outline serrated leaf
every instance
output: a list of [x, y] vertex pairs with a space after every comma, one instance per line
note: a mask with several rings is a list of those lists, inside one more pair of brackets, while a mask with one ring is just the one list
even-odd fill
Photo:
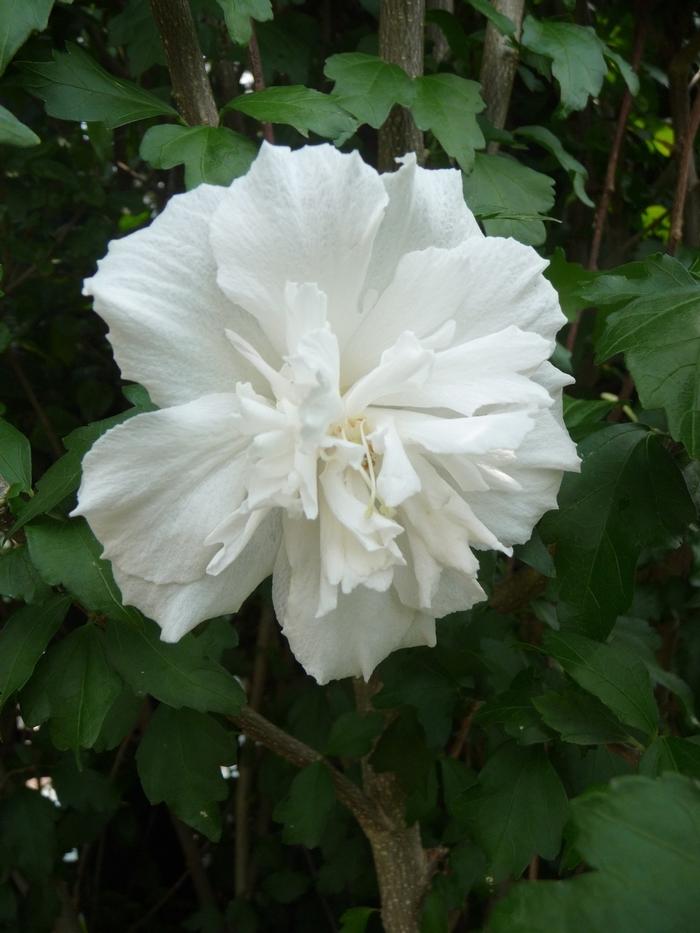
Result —
[[371, 713], [363, 714], [356, 711], [347, 711], [335, 720], [326, 743], [325, 751], [327, 755], [355, 757], [360, 758], [367, 754], [371, 751], [374, 741], [380, 734], [384, 726], [384, 717], [378, 713]]
[[465, 0], [469, 5], [488, 19], [502, 34], [510, 37], [514, 37], [516, 32], [516, 27], [512, 20], [507, 16], [498, 11], [489, 0]]
[[[534, 215], [546, 214], [554, 204], [554, 182], [550, 177], [535, 171], [506, 156], [477, 153], [472, 171], [464, 177], [464, 194], [468, 205], [477, 216], [492, 214], [495, 218], [485, 220], [484, 224], [487, 234], [494, 236], [511, 236], [528, 245], [538, 245], [545, 241], [546, 232], [542, 219], [508, 219], [507, 215], [519, 214]], [[499, 213], [507, 216], [498, 218]]]
[[229, 185], [233, 179], [246, 173], [257, 152], [255, 144], [247, 138], [225, 127], [186, 127], [178, 125], [162, 125], [149, 128], [143, 138], [140, 147], [140, 156], [156, 168], [168, 169], [181, 164], [185, 165], [185, 182], [188, 190], [202, 183], [218, 185]]
[[153, 805], [164, 801], [180, 819], [213, 841], [218, 841], [221, 835], [221, 817], [218, 802], [227, 798], [228, 788], [221, 772], [221, 766], [234, 764], [237, 752], [235, 736], [210, 716], [187, 709], [176, 710], [161, 704], [153, 715], [138, 748], [136, 758], [139, 775], [145, 794]]
[[651, 777], [655, 777], [667, 771], [679, 772], [700, 781], [700, 744], [696, 741], [674, 736], [660, 736], [649, 746], [640, 761], [640, 773]]
[[166, 61], [163, 44], [153, 17], [150, 4], [137, 0], [128, 0], [122, 10], [108, 21], [107, 32], [109, 44], [125, 47], [129, 69], [129, 73], [136, 78], [149, 68], [156, 64], [165, 65]]
[[596, 274], [591, 282], [584, 283], [580, 291], [581, 297], [587, 304], [605, 308], [617, 306], [643, 296], [668, 291], [693, 287], [698, 281], [687, 268], [669, 255], [653, 255], [642, 261], [635, 261], [616, 268], [613, 272]]
[[54, 596], [41, 605], [23, 607], [14, 612], [0, 630], [0, 709], [12, 694], [23, 687], [29, 679], [52, 637], [58, 630], [70, 606], [70, 600], [66, 597]]
[[[667, 415], [670, 431], [674, 438], [684, 443], [691, 456], [700, 458], [700, 282], [692, 279], [686, 286], [657, 289], [639, 297], [607, 317], [603, 333], [597, 344], [597, 357], [602, 361], [624, 351], [627, 365], [633, 377], [643, 405], [649, 409], [663, 408]], [[680, 269], [674, 270], [680, 279], [687, 276], [681, 264], [671, 260]]]
[[289, 844], [300, 844], [310, 848], [318, 846], [335, 804], [335, 792], [330, 774], [326, 765], [319, 761], [306, 767], [296, 775], [291, 785], [288, 796], [276, 806], [273, 819], [284, 824], [284, 840]]
[[618, 53], [606, 46], [605, 56], [616, 65], [622, 77], [630, 92], [634, 97], [639, 93], [639, 80], [638, 76], [631, 65]]
[[76, 751], [93, 746], [99, 735], [108, 712], [122, 688], [122, 680], [107, 661], [104, 634], [95, 624], [89, 623], [77, 629], [51, 647], [40, 663], [36, 677], [47, 701], [49, 725], [52, 742], [59, 749]]
[[556, 543], [555, 561], [559, 599], [559, 616], [563, 624], [596, 637], [606, 637], [616, 617], [630, 605], [633, 593], [634, 572], [643, 547], [675, 547], [687, 526], [695, 518], [695, 510], [681, 472], [659, 437], [637, 425], [611, 425], [588, 436], [580, 445], [579, 452], [583, 459], [581, 475], [566, 474], [559, 497], [559, 510], [546, 516], [539, 528], [546, 543]]
[[26, 527], [27, 540], [31, 558], [42, 579], [51, 586], [64, 586], [87, 610], [119, 619], [130, 619], [132, 613], [122, 605], [121, 595], [112, 575], [110, 564], [100, 558], [102, 547], [83, 518], [66, 521], [42, 519]]
[[54, 0], [3, 0], [0, 10], [0, 76], [4, 71], [16, 52], [24, 43], [33, 31], [41, 31], [46, 28]]
[[561, 692], [552, 691], [533, 698], [532, 702], [547, 726], [560, 734], [563, 741], [580, 745], [589, 745], [627, 742], [628, 733], [620, 723], [597, 698], [583, 692], [569, 689]]
[[148, 693], [175, 708], [186, 707], [203, 712], [217, 712], [233, 716], [239, 711], [245, 699], [244, 693], [235, 677], [219, 664], [207, 658], [196, 637], [189, 634], [175, 644], [161, 642], [159, 629], [154, 623], [138, 618], [133, 618], [127, 623], [109, 621], [106, 628], [107, 646], [110, 660], [136, 694], [142, 696]]
[[252, 33], [251, 19], [258, 21], [270, 21], [273, 17], [273, 12], [270, 0], [216, 0], [224, 13], [225, 22], [231, 39], [237, 44], [246, 45], [250, 40]]
[[56, 853], [56, 843], [55, 822], [59, 813], [53, 804], [36, 790], [22, 787], [17, 791], [0, 801], [0, 868], [5, 875], [13, 869], [21, 872], [24, 877], [32, 881], [44, 881], [51, 873]]
[[479, 775], [479, 784], [465, 799], [465, 814], [475, 839], [489, 858], [491, 874], [496, 881], [519, 876], [535, 853], [549, 860], [556, 856], [560, 847], [562, 830], [568, 814], [568, 803], [562, 783], [543, 750], [535, 747], [523, 748], [512, 743], [507, 743], [491, 756]]
[[28, 492], [31, 488], [31, 447], [26, 437], [10, 423], [0, 418], [0, 489], [3, 481], [9, 487], [17, 486], [19, 491]]
[[367, 926], [372, 915], [377, 913], [377, 908], [357, 907], [346, 910], [340, 917], [341, 927], [339, 933], [365, 933]]
[[646, 665], [638, 659], [630, 658], [629, 653], [616, 646], [597, 642], [573, 632], [546, 632], [544, 638], [544, 648], [582, 688], [595, 696], [624, 723], [650, 736], [657, 731], [659, 715]]
[[77, 488], [80, 482], [82, 458], [92, 445], [103, 433], [138, 413], [135, 408], [128, 411], [74, 430], [63, 439], [67, 453], [49, 467], [37, 484], [34, 496], [27, 502], [13, 504], [18, 517], [8, 534], [13, 535], [25, 524], [34, 518], [51, 510]]
[[590, 96], [598, 96], [607, 71], [604, 55], [606, 48], [592, 28], [553, 20], [541, 21], [527, 15], [524, 21], [521, 42], [527, 48], [552, 60], [552, 72], [560, 87], [562, 109], [566, 112], [584, 109]]
[[547, 128], [540, 126], [523, 126], [513, 131], [514, 135], [533, 141], [549, 151], [557, 160], [563, 169], [571, 174], [574, 191], [580, 201], [590, 207], [595, 207], [594, 203], [585, 191], [585, 184], [588, 177], [588, 173], [584, 165], [565, 150], [559, 138]]
[[376, 56], [357, 52], [336, 54], [327, 59], [324, 68], [324, 74], [335, 82], [332, 94], [337, 103], [360, 121], [378, 129], [386, 120], [392, 107], [397, 103], [409, 108], [415, 95], [414, 84], [402, 68], [384, 61]]
[[490, 933], [573, 933], [603, 930], [632, 930], [642, 933], [691, 930], [695, 928], [700, 907], [700, 791], [697, 782], [671, 773], [656, 781], [636, 776], [614, 779], [609, 790], [585, 795], [572, 803], [575, 848], [594, 871], [563, 882], [552, 881], [532, 882], [518, 884], [494, 910], [489, 927]]
[[299, 85], [292, 85], [283, 87], [271, 87], [260, 91], [241, 95], [226, 105], [226, 109], [234, 109], [262, 122], [289, 124], [306, 138], [310, 130], [320, 136], [336, 141], [343, 141], [353, 133], [357, 124], [354, 118], [337, 104], [333, 98], [316, 90]]
[[110, 128], [161, 115], [177, 116], [176, 112], [169, 104], [137, 85], [109, 74], [89, 55], [76, 45], [67, 42], [66, 52], [53, 51], [53, 61], [22, 63], [23, 86], [45, 102], [47, 113], [51, 116], [67, 120], [103, 122]]
[[0, 145], [9, 145], [22, 148], [29, 147], [39, 144], [41, 140], [32, 130], [20, 121], [8, 110], [0, 105]]
[[423, 130], [430, 130], [448, 155], [453, 156], [464, 170], [469, 171], [474, 163], [475, 150], [485, 146], [485, 139], [475, 116], [485, 108], [479, 83], [448, 73], [441, 73], [421, 77], [415, 79], [415, 96], [411, 109], [417, 126]]

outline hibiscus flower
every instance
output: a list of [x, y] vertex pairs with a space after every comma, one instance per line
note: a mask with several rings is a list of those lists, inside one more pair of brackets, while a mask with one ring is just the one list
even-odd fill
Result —
[[249, 172], [226, 188], [205, 185], [173, 198], [150, 226], [114, 242], [84, 289], [109, 327], [109, 337], [124, 378], [143, 384], [159, 410], [139, 415], [106, 433], [85, 457], [76, 515], [85, 516], [110, 561], [125, 600], [159, 623], [164, 641], [176, 641], [202, 621], [234, 610], [271, 573], [276, 614], [296, 658], [319, 682], [350, 675], [369, 676], [379, 662], [397, 648], [435, 644], [435, 619], [483, 600], [475, 551], [491, 548], [510, 555], [514, 544], [526, 542], [542, 514], [555, 506], [563, 471], [578, 469], [578, 457], [562, 422], [561, 389], [571, 380], [548, 363], [564, 318], [537, 252], [511, 239], [484, 236], [463, 199], [460, 172], [421, 169], [409, 155], [395, 173], [380, 175], [355, 153], [343, 154], [326, 144], [293, 151], [264, 144]]

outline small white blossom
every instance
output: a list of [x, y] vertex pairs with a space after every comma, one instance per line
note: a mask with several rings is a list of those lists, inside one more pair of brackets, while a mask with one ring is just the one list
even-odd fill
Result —
[[410, 156], [395, 173], [381, 176], [359, 158], [323, 145], [292, 151], [265, 145], [248, 174], [225, 189], [205, 185], [173, 199], [150, 227], [116, 241], [85, 288], [105, 322], [123, 376], [145, 385], [160, 410], [135, 417], [105, 434], [86, 457], [78, 507], [103, 545], [125, 599], [159, 622], [165, 641], [176, 641], [203, 620], [235, 609], [272, 572], [275, 611], [297, 659], [320, 682], [349, 675], [369, 675], [379, 662], [397, 648], [435, 643], [435, 618], [483, 600], [475, 549], [496, 549], [510, 555], [512, 545], [527, 541], [538, 518], [554, 506], [563, 471], [578, 469], [578, 458], [561, 418], [561, 387], [571, 381], [547, 362], [564, 319], [538, 253], [514, 240], [483, 236], [463, 199], [459, 172], [422, 170]]

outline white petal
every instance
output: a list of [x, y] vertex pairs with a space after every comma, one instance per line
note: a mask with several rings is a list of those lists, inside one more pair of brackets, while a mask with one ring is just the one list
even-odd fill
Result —
[[399, 259], [394, 277], [364, 317], [342, 352], [342, 379], [344, 385], [350, 385], [376, 365], [382, 350], [396, 342], [402, 332], [410, 331], [420, 339], [433, 334], [459, 314], [467, 298], [467, 293], [472, 284], [467, 275], [471, 241], [453, 249], [426, 248], [422, 251], [405, 254]]
[[542, 273], [548, 264], [532, 247], [525, 246], [510, 238], [487, 237], [469, 240], [469, 250], [463, 272], [466, 285], [464, 302], [458, 315], [455, 343], [497, 332], [513, 324], [524, 331], [533, 331], [551, 342], [566, 320], [560, 308], [556, 291]]
[[383, 424], [383, 430], [370, 438], [377, 452], [382, 453], [382, 461], [377, 483], [377, 491], [381, 502], [390, 507], [396, 507], [406, 499], [420, 491], [421, 487], [420, 479], [412, 466], [401, 441], [394, 420], [387, 416]]
[[517, 450], [533, 427], [532, 412], [518, 411], [479, 415], [467, 418], [446, 418], [405, 410], [394, 410], [381, 413], [393, 417], [403, 443], [407, 445], [417, 445], [432, 453], [443, 454], [460, 454], [479, 455], [495, 450]]
[[407, 332], [401, 334], [393, 345], [382, 352], [378, 365], [357, 381], [348, 391], [343, 398], [346, 414], [351, 418], [361, 414], [367, 406], [379, 403], [386, 397], [394, 397], [403, 388], [408, 387], [414, 390], [424, 385], [429, 378], [434, 358], [434, 351], [425, 349], [420, 342], [412, 333]]
[[528, 374], [549, 357], [553, 348], [552, 343], [537, 335], [511, 326], [497, 333], [472, 340], [436, 354], [430, 378], [426, 384], [416, 389], [408, 385], [394, 396], [384, 396], [382, 404], [413, 408], [445, 408], [470, 416], [485, 406], [508, 405], [546, 407], [553, 403], [553, 399], [546, 388]]
[[276, 613], [293, 652], [306, 671], [322, 684], [336, 678], [358, 675], [368, 679], [376, 666], [392, 652], [404, 647], [435, 644], [434, 619], [427, 614], [403, 605], [393, 589], [381, 593], [360, 586], [349, 595], [339, 595], [337, 608], [321, 618], [316, 618], [314, 608], [319, 602], [320, 571], [318, 525], [307, 521], [284, 519], [284, 539], [273, 574], [273, 599]]
[[368, 277], [368, 286], [380, 293], [393, 278], [400, 257], [407, 253], [432, 247], [453, 248], [469, 238], [483, 236], [475, 219], [464, 200], [461, 173], [457, 170], [427, 170], [418, 166], [414, 155], [410, 154], [400, 160], [403, 164], [397, 171], [381, 175], [381, 179], [389, 196], [389, 203], [375, 242]]
[[361, 160], [359, 153], [343, 154], [330, 145], [308, 146], [296, 151], [264, 144], [249, 172], [225, 191], [211, 226], [211, 241], [217, 261], [219, 285], [231, 299], [254, 315], [279, 353], [286, 350], [285, 299], [287, 283], [314, 283], [328, 296], [327, 318], [341, 345], [346, 334], [354, 329], [359, 311], [359, 296], [363, 287], [374, 239], [388, 200], [379, 175]]
[[118, 564], [123, 571], [159, 583], [187, 583], [201, 576], [218, 548], [203, 542], [225, 515], [236, 510], [244, 494], [239, 457], [244, 447], [235, 427], [236, 395], [210, 395], [181, 406], [139, 415], [103, 434], [83, 460], [83, 475], [74, 514], [84, 515], [104, 549], [104, 556]]
[[558, 493], [564, 471], [579, 471], [580, 465], [575, 446], [554, 411], [544, 410], [535, 415], [535, 426], [518, 450], [514, 464], [501, 467], [520, 485], [520, 491], [496, 490], [468, 493], [468, 501], [474, 512], [506, 546], [528, 542], [535, 525], [545, 512], [556, 507]]
[[110, 243], [108, 254], [98, 265], [97, 273], [85, 282], [84, 293], [95, 297], [95, 309], [110, 327], [108, 336], [124, 378], [144, 384], [156, 405], [163, 406], [184, 403], [205, 394], [232, 391], [237, 380], [256, 380], [254, 373], [222, 336], [226, 326], [250, 338], [264, 352], [268, 345], [254, 319], [232, 305], [216, 286], [216, 266], [209, 240], [209, 222], [224, 193], [220, 187], [201, 185], [186, 194], [174, 196], [150, 226]]
[[121, 591], [125, 604], [135, 606], [161, 626], [163, 642], [175, 642], [201, 622], [223, 614], [237, 611], [250, 593], [272, 572], [280, 542], [281, 531], [279, 513], [271, 513], [261, 525], [233, 565], [217, 576], [207, 574], [190, 582], [157, 584], [126, 573], [113, 563], [115, 579]]

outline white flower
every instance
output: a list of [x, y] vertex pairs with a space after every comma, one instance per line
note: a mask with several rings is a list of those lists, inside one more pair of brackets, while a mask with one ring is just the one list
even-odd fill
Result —
[[538, 253], [512, 240], [483, 236], [464, 202], [458, 171], [424, 171], [408, 156], [396, 173], [380, 176], [356, 154], [345, 155], [326, 145], [291, 150], [264, 145], [249, 173], [226, 189], [204, 185], [174, 198], [151, 226], [115, 242], [84, 289], [110, 327], [109, 338], [124, 377], [143, 384], [161, 410], [137, 416], [104, 434], [86, 457], [78, 507], [103, 545], [125, 599], [159, 622], [165, 641], [176, 641], [203, 620], [235, 609], [272, 572], [275, 611], [297, 659], [320, 682], [349, 675], [369, 675], [378, 663], [396, 648], [435, 643], [435, 618], [483, 600], [474, 549], [497, 549], [509, 555], [513, 544], [526, 542], [541, 514], [554, 507], [563, 471], [578, 469], [578, 458], [561, 419], [561, 387], [571, 381], [547, 362], [564, 319]]

